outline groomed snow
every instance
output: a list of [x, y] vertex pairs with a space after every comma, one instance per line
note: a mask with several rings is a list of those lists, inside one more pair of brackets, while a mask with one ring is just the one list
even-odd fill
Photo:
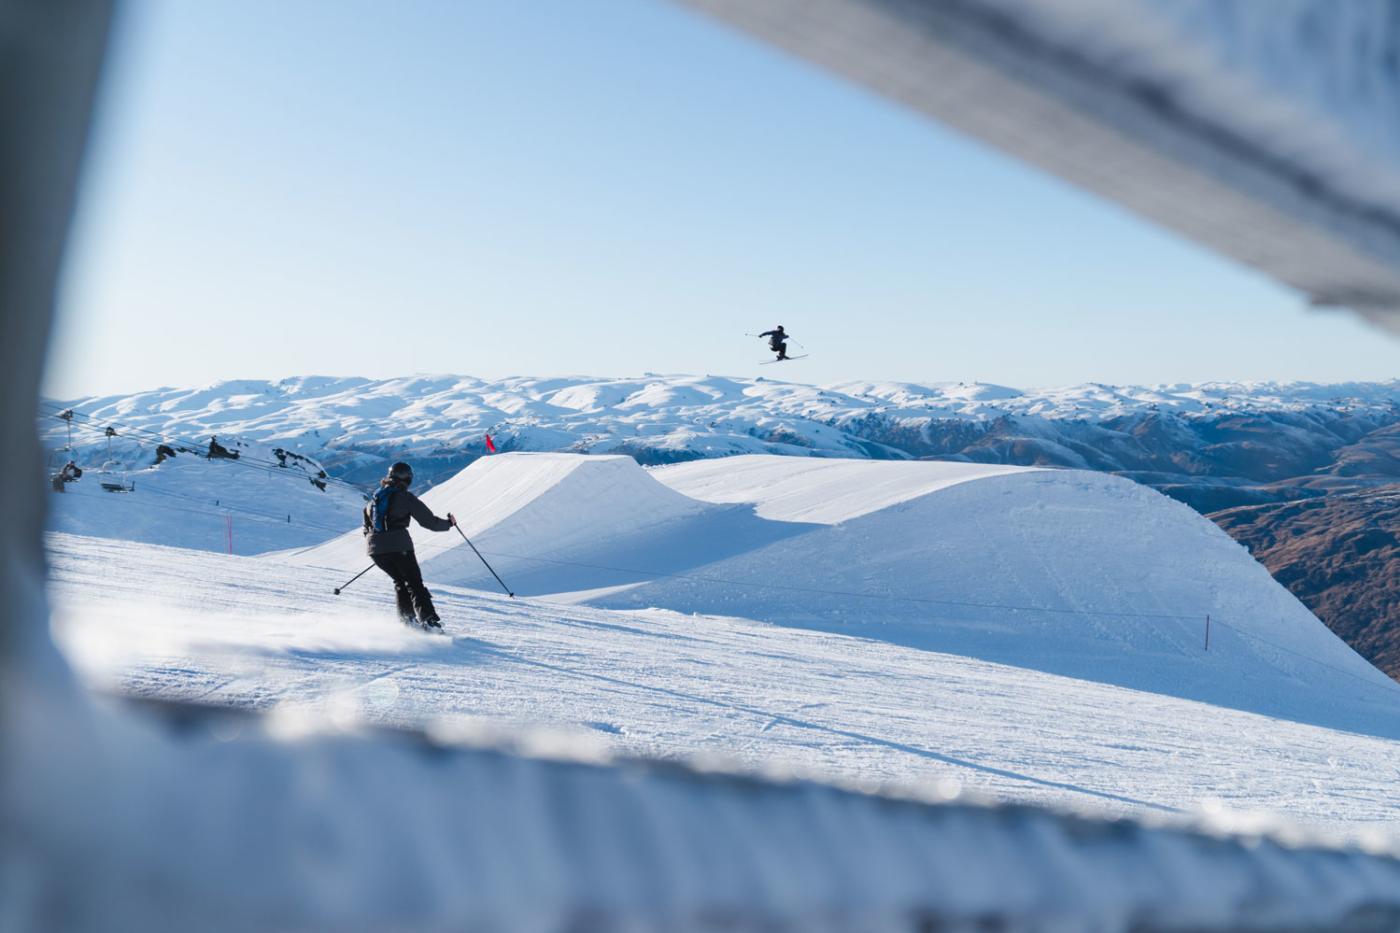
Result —
[[753, 768], [912, 789], [922, 795], [980, 794], [993, 799], [1069, 806], [1099, 813], [1142, 814], [1214, 808], [1272, 812], [1303, 823], [1342, 831], [1392, 833], [1400, 817], [1400, 744], [1394, 739], [1345, 732], [865, 637], [791, 629], [738, 618], [697, 616], [656, 609], [622, 613], [436, 586], [449, 638], [411, 633], [394, 622], [389, 586], [371, 576], [337, 598], [329, 590], [343, 581], [332, 572], [282, 563], [55, 534], [50, 539], [56, 638], [87, 683], [128, 694], [305, 714], [323, 726], [467, 721], [512, 731], [524, 724], [549, 726], [602, 751], [668, 758], [716, 758]]
[[742, 503], [752, 505], [760, 517], [780, 521], [835, 524], [888, 508], [966, 481], [1029, 471], [1024, 467], [952, 462], [907, 462], [805, 459], [800, 460], [762, 455], [750, 455], [714, 460], [706, 460], [660, 468], [652, 474], [665, 485], [695, 499], [716, 503]]
[[[988, 924], [1116, 930], [1390, 917], [1400, 865], [1400, 690], [1346, 649], [1221, 531], [1187, 508], [1126, 480], [1078, 471], [995, 470], [959, 464], [732, 458], [729, 481], [705, 463], [646, 471], [627, 458], [517, 454], [484, 459], [426, 494], [437, 512], [452, 510], [522, 595], [514, 599], [441, 581], [494, 586], [456, 534], [423, 535], [420, 546], [447, 633], [434, 637], [397, 624], [389, 582], [375, 570], [337, 597], [331, 591], [367, 563], [358, 531], [298, 555], [234, 556], [60, 533], [48, 536], [54, 637], [85, 684], [122, 695], [269, 712], [265, 720], [202, 713], [169, 730], [101, 708], [73, 718], [93, 751], [81, 756], [30, 721], [22, 736], [48, 771], [10, 783], [18, 830], [45, 842], [44, 862], [97, 880], [55, 915], [36, 896], [7, 904], [10, 917], [79, 916], [90, 926], [266, 926], [265, 904], [283, 905], [282, 925], [706, 928], [717, 916], [734, 929]], [[1196, 819], [1209, 829], [1278, 830], [1281, 841], [1220, 839], [1164, 827]], [[369, 724], [425, 727], [428, 740], [346, 740]], [[524, 736], [525, 748], [597, 764], [542, 761], [495, 750], [491, 735]], [[210, 917], [209, 898], [232, 876], [247, 895]], [[58, 811], [80, 832], [39, 834], [26, 819]], [[1209, 653], [1196, 645], [1196, 612], [1220, 612]], [[103, 808], [72, 792], [77, 774], [100, 776]], [[1367, 851], [1307, 847], [1311, 831], [1335, 833]], [[1090, 821], [999, 803], [1078, 811]], [[129, 852], [154, 826], [161, 844]], [[780, 781], [706, 776], [739, 771]], [[156, 887], [160, 904], [127, 894]], [[655, 762], [690, 761], [701, 773]]]
[[[364, 498], [342, 484], [327, 483], [324, 490], [313, 485], [307, 471], [293, 467], [285, 469], [224, 460], [209, 460], [183, 453], [157, 467], [147, 466], [137, 469], [87, 470], [81, 479], [67, 485], [64, 494], [48, 494], [48, 526], [51, 530], [215, 551], [248, 555], [320, 543], [357, 521]], [[103, 488], [104, 483], [133, 490], [114, 493]]]
[[[1187, 507], [1129, 480], [1085, 471], [1036, 470], [956, 463], [872, 461], [753, 456], [643, 470], [628, 458], [556, 454], [506, 454], [480, 460], [423, 498], [439, 514], [456, 513], [477, 547], [517, 594], [618, 609], [662, 608], [684, 613], [731, 616], [966, 656], [1341, 728], [1400, 736], [1400, 688], [1354, 653], [1220, 529]], [[492, 590], [499, 586], [458, 534], [414, 530], [420, 560], [428, 581]], [[351, 575], [366, 565], [362, 534], [355, 530], [316, 548], [276, 558]]]
[[[422, 500], [440, 516], [453, 513], [474, 546], [492, 555], [492, 563], [518, 593], [533, 594], [589, 589], [643, 581], [648, 574], [632, 572], [630, 567], [657, 572], [678, 572], [761, 546], [806, 528], [760, 520], [746, 507], [712, 505], [684, 495], [653, 479], [629, 457], [542, 453], [510, 453], [480, 459], [452, 479], [426, 492]], [[479, 559], [457, 532], [429, 532], [414, 524], [410, 529], [426, 579], [496, 586]], [[356, 530], [284, 558], [297, 564], [326, 567], [349, 567], [366, 564], [364, 537], [357, 523]]]
[[[621, 608], [656, 606], [682, 611], [730, 615], [885, 640], [917, 648], [944, 651], [1341, 727], [1400, 734], [1400, 689], [1328, 630], [1239, 544], [1190, 508], [1129, 480], [1083, 471], [988, 470], [976, 479], [937, 488], [939, 479], [963, 465], [938, 463], [850, 462], [758, 457], [662, 468], [652, 475], [691, 490], [697, 477], [710, 495], [749, 502], [762, 514], [839, 516], [847, 480], [859, 477], [876, 497], [887, 496], [896, 503], [706, 566], [689, 576], [667, 577], [592, 600], [593, 604]], [[735, 462], [732, 483], [724, 484], [722, 465]], [[830, 484], [813, 478], [830, 473]]]

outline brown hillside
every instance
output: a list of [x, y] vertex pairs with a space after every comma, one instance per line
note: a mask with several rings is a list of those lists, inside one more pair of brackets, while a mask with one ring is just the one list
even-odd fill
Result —
[[1400, 681], [1400, 484], [1360, 493], [1227, 509], [1208, 516], [1241, 543], [1344, 641], [1390, 676]]

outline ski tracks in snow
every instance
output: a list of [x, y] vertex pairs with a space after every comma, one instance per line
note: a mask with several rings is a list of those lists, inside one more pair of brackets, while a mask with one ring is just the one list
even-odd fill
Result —
[[[782, 627], [748, 620], [649, 609], [612, 611], [501, 597], [453, 587], [434, 588], [451, 639], [423, 635], [397, 625], [387, 582], [371, 575], [361, 590], [334, 598], [330, 572], [263, 561], [66, 537], [56, 542], [54, 595], [58, 641], [89, 683], [142, 696], [322, 712], [329, 727], [363, 721], [397, 724], [463, 718], [507, 728], [529, 723], [569, 731], [612, 752], [668, 758], [718, 758], [739, 766], [878, 785], [959, 787], [997, 798], [1128, 813], [1195, 809], [1210, 800], [1241, 810], [1267, 810], [1326, 827], [1384, 826], [1400, 819], [1400, 742], [1306, 725], [1155, 694], [857, 637]], [[127, 591], [115, 603], [104, 595], [104, 581], [119, 570], [161, 583], [140, 596]], [[260, 594], [257, 613], [223, 614], [195, 608], [234, 605], [250, 590]]]

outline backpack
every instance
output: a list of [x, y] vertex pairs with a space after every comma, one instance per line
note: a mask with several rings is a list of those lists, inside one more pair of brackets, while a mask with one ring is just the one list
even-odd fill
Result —
[[392, 494], [398, 490], [395, 486], [380, 486], [370, 501], [370, 518], [373, 529], [378, 532], [389, 531], [387, 523]]

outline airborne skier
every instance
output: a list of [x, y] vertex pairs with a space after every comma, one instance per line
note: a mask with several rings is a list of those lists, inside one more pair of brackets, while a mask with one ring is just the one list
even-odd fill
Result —
[[419, 498], [409, 491], [414, 474], [408, 463], [398, 462], [393, 465], [364, 510], [364, 530], [368, 555], [394, 582], [398, 614], [405, 624], [418, 624], [430, 631], [442, 631], [440, 619], [434, 608], [429, 591], [424, 586], [409, 530], [410, 520], [417, 521], [420, 526], [436, 532], [447, 531], [456, 525], [455, 517], [450, 512], [445, 519], [437, 517]]
[[778, 324], [774, 330], [764, 331], [756, 336], [770, 338], [770, 349], [778, 353], [776, 361], [788, 360], [786, 341], [788, 337], [782, 324]]

